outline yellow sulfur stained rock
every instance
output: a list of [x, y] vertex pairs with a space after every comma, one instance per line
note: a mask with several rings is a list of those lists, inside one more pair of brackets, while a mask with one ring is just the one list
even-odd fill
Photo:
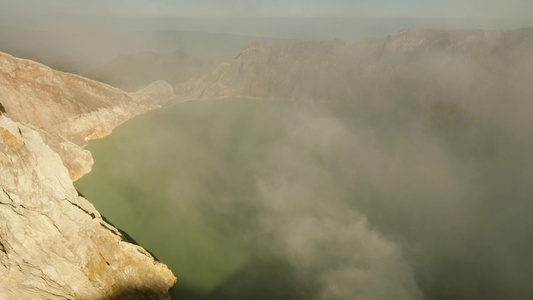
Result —
[[41, 65], [0, 54], [0, 102], [5, 109], [5, 113], [0, 114], [0, 299], [10, 300], [41, 299], [169, 299], [168, 291], [177, 279], [163, 263], [157, 261], [142, 247], [129, 243], [116, 228], [105, 222], [92, 204], [78, 194], [71, 181], [91, 170], [92, 158], [89, 152], [81, 148], [88, 137], [99, 137], [130, 117], [157, 106], [149, 99], [134, 98], [119, 90], [73, 75], [57, 72]]

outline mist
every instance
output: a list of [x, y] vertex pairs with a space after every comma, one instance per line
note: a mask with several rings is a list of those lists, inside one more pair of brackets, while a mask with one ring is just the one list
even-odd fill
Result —
[[[180, 279], [174, 295], [197, 299], [240, 299], [254, 297], [293, 299], [486, 299], [527, 298], [532, 292], [527, 282], [533, 266], [528, 261], [532, 245], [528, 242], [532, 227], [530, 216], [532, 144], [522, 135], [511, 135], [495, 122], [463, 112], [454, 115], [445, 110], [428, 120], [416, 118], [416, 112], [389, 112], [386, 117], [368, 114], [351, 105], [315, 104], [237, 100], [187, 102], [168, 110], [148, 114], [120, 128], [110, 137], [90, 145], [96, 160], [95, 170], [77, 185], [101, 211], [169, 265]], [[144, 197], [151, 201], [137, 207]], [[186, 233], [184, 225], [195, 234]]]
[[76, 73], [133, 92], [157, 80], [166, 80], [183, 99], [204, 99], [179, 103], [144, 114], [116, 128], [113, 134], [88, 146], [96, 161], [93, 171], [75, 184], [106, 218], [169, 266], [179, 279], [172, 292], [173, 299], [430, 299], [530, 299], [533, 295], [531, 284], [533, 236], [533, 146], [532, 29], [515, 30], [531, 26], [532, 1], [350, 1], [129, 1], [24, 1], [0, 1], [0, 51], [37, 61], [66, 72]]
[[[248, 44], [257, 39], [269, 39], [278, 45], [286, 45], [297, 41], [341, 39], [348, 41], [357, 41], [370, 37], [383, 37], [407, 28], [475, 29], [513, 29], [533, 26], [528, 14], [533, 8], [530, 1], [515, 0], [502, 4], [497, 1], [436, 1], [429, 3], [422, 1], [357, 1], [348, 3], [344, 1], [241, 1], [229, 0], [207, 1], [93, 1], [73, 1], [69, 0], [49, 1], [23, 0], [23, 1], [0, 1], [0, 46], [4, 51], [16, 56], [35, 60], [61, 70], [91, 77], [93, 69], [101, 67], [121, 55], [150, 51], [163, 54], [178, 50], [196, 56], [205, 61], [207, 66], [234, 58]], [[195, 38], [183, 37], [183, 33], [196, 33]]]

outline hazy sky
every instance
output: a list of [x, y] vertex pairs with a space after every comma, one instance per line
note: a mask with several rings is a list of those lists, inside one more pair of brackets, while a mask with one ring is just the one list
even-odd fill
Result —
[[369, 37], [380, 37], [409, 28], [473, 29], [512, 29], [533, 27], [533, 19], [530, 14], [533, 10], [533, 0], [340, 0], [139, 0], [94, 0], [90, 1], [72, 0], [0, 0], [0, 28], [19, 28], [37, 31], [63, 32], [176, 30], [197, 32], [226, 33], [265, 38], [279, 38], [303, 40], [319, 40], [339, 38], [354, 41]]
[[31, 15], [57, 12], [96, 15], [104, 14], [109, 15], [162, 15], [171, 16], [175, 15], [198, 16], [350, 16], [399, 16], [422, 17], [463, 17], [507, 19], [528, 18], [533, 10], [533, 1], [529, 0], [405, 0], [275, 0], [268, 1], [260, 0], [115, 0], [95, 0], [91, 1], [71, 0], [20, 0], [16, 1], [8, 0], [0, 0], [1, 14]]

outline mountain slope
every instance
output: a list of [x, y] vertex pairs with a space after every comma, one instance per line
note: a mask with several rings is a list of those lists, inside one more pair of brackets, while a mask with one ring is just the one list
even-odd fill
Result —
[[344, 42], [340, 40], [307, 42], [281, 48], [275, 47], [263, 42], [255, 42], [247, 48], [235, 59], [209, 70], [181, 85], [177, 93], [188, 99], [206, 99], [236, 97], [267, 98], [318, 101], [347, 101], [372, 109], [383, 109], [398, 101], [413, 101], [417, 105], [434, 101], [449, 101], [460, 103], [460, 107], [475, 106], [481, 112], [490, 109], [499, 111], [502, 98], [512, 98], [513, 106], [519, 106], [533, 94], [533, 88], [529, 83], [533, 75], [533, 29], [507, 31], [411, 29], [402, 31], [381, 39], [369, 39], [355, 43]]
[[[233, 58], [239, 54], [242, 49], [258, 38], [257, 36], [246, 36], [230, 34], [197, 32], [174, 30], [150, 30], [146, 28], [137, 28], [141, 23], [135, 23], [135, 28], [129, 28], [117, 29], [117, 24], [96, 28], [85, 28], [81, 31], [69, 32], [64, 30], [66, 24], [62, 24], [57, 28], [49, 28], [36, 26], [31, 29], [24, 29], [24, 26], [8, 23], [0, 27], [0, 51], [6, 52], [15, 56], [34, 60], [60, 70], [88, 76], [90, 71], [96, 67], [103, 65], [122, 55], [133, 55], [144, 52], [168, 53], [179, 51], [192, 54], [208, 64], [219, 63]], [[267, 39], [268, 42], [277, 45], [288, 45], [294, 43], [294, 40], [282, 39]], [[116, 22], [115, 17], [109, 21]], [[22, 23], [26, 24], [26, 20]]]
[[81, 149], [76, 149], [75, 145], [84, 147], [88, 140], [102, 137], [110, 133], [113, 128], [136, 115], [159, 106], [156, 101], [143, 94], [129, 94], [119, 89], [75, 75], [56, 71], [32, 61], [17, 59], [9, 55], [0, 53], [0, 102], [9, 116], [24, 123], [32, 125], [42, 130], [51, 147], [60, 154], [65, 164], [69, 169], [73, 179], [78, 178], [89, 171], [92, 160], [88, 153], [83, 153]]
[[167, 299], [167, 292], [176, 280], [166, 266], [154, 260], [151, 255], [139, 246], [128, 243], [119, 231], [104, 221], [92, 204], [78, 195], [58, 155], [47, 146], [37, 131], [2, 115], [0, 119], [0, 276], [0, 294], [2, 299]]
[[92, 204], [78, 194], [72, 182], [90, 170], [92, 159], [91, 154], [81, 148], [89, 140], [105, 136], [117, 125], [138, 114], [159, 106], [142, 91], [137, 95], [130, 95], [118, 89], [81, 77], [56, 71], [39, 64], [0, 53], [0, 261], [0, 298], [8, 299], [168, 299], [168, 289], [175, 283], [175, 277], [165, 265], [157, 261], [143, 248], [128, 242], [128, 237], [105, 221]]

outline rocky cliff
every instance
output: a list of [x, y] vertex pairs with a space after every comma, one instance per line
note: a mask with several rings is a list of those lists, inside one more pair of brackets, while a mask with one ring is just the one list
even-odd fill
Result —
[[463, 105], [492, 106], [502, 98], [514, 97], [527, 101], [529, 95], [533, 94], [533, 89], [528, 82], [533, 75], [533, 29], [525, 29], [504, 31], [411, 29], [402, 31], [383, 38], [369, 39], [353, 43], [338, 40], [305, 42], [281, 48], [259, 41], [252, 44], [235, 59], [204, 72], [181, 85], [177, 93], [188, 99], [207, 99], [237, 97], [290, 99], [296, 100], [357, 102], [363, 106], [375, 108], [406, 99], [427, 100], [452, 100]]
[[438, 127], [450, 129], [455, 126], [454, 114], [488, 118], [512, 131], [521, 132], [532, 126], [533, 106], [529, 105], [533, 94], [533, 54], [533, 28], [506, 31], [414, 29], [404, 30], [383, 38], [369, 39], [353, 43], [337, 40], [304, 42], [281, 48], [259, 41], [252, 44], [235, 59], [204, 72], [177, 87], [176, 93], [185, 99], [251, 98], [344, 103], [367, 115], [385, 115], [390, 112], [404, 112], [403, 116], [414, 115], [430, 123], [438, 113], [446, 119]]
[[81, 77], [56, 71], [31, 61], [17, 59], [5, 54], [0, 54], [0, 249], [0, 294], [3, 299], [168, 299], [168, 289], [175, 283], [175, 277], [165, 265], [157, 261], [145, 250], [139, 246], [128, 243], [119, 231], [105, 221], [90, 203], [76, 192], [72, 182], [90, 170], [92, 159], [91, 154], [81, 148], [88, 140], [101, 137], [109, 133], [115, 126], [140, 113], [159, 106], [143, 92], [135, 95]]
[[27, 124], [32, 124], [39, 129], [51, 148], [59, 153], [71, 176], [75, 180], [88, 172], [92, 163], [89, 153], [83, 151], [79, 146], [85, 146], [88, 140], [102, 137], [110, 133], [113, 128], [134, 116], [159, 106], [150, 97], [142, 93], [129, 94], [119, 89], [82, 77], [53, 70], [43, 65], [27, 60], [17, 59], [9, 55], [0, 53], [0, 102], [9, 117]]

